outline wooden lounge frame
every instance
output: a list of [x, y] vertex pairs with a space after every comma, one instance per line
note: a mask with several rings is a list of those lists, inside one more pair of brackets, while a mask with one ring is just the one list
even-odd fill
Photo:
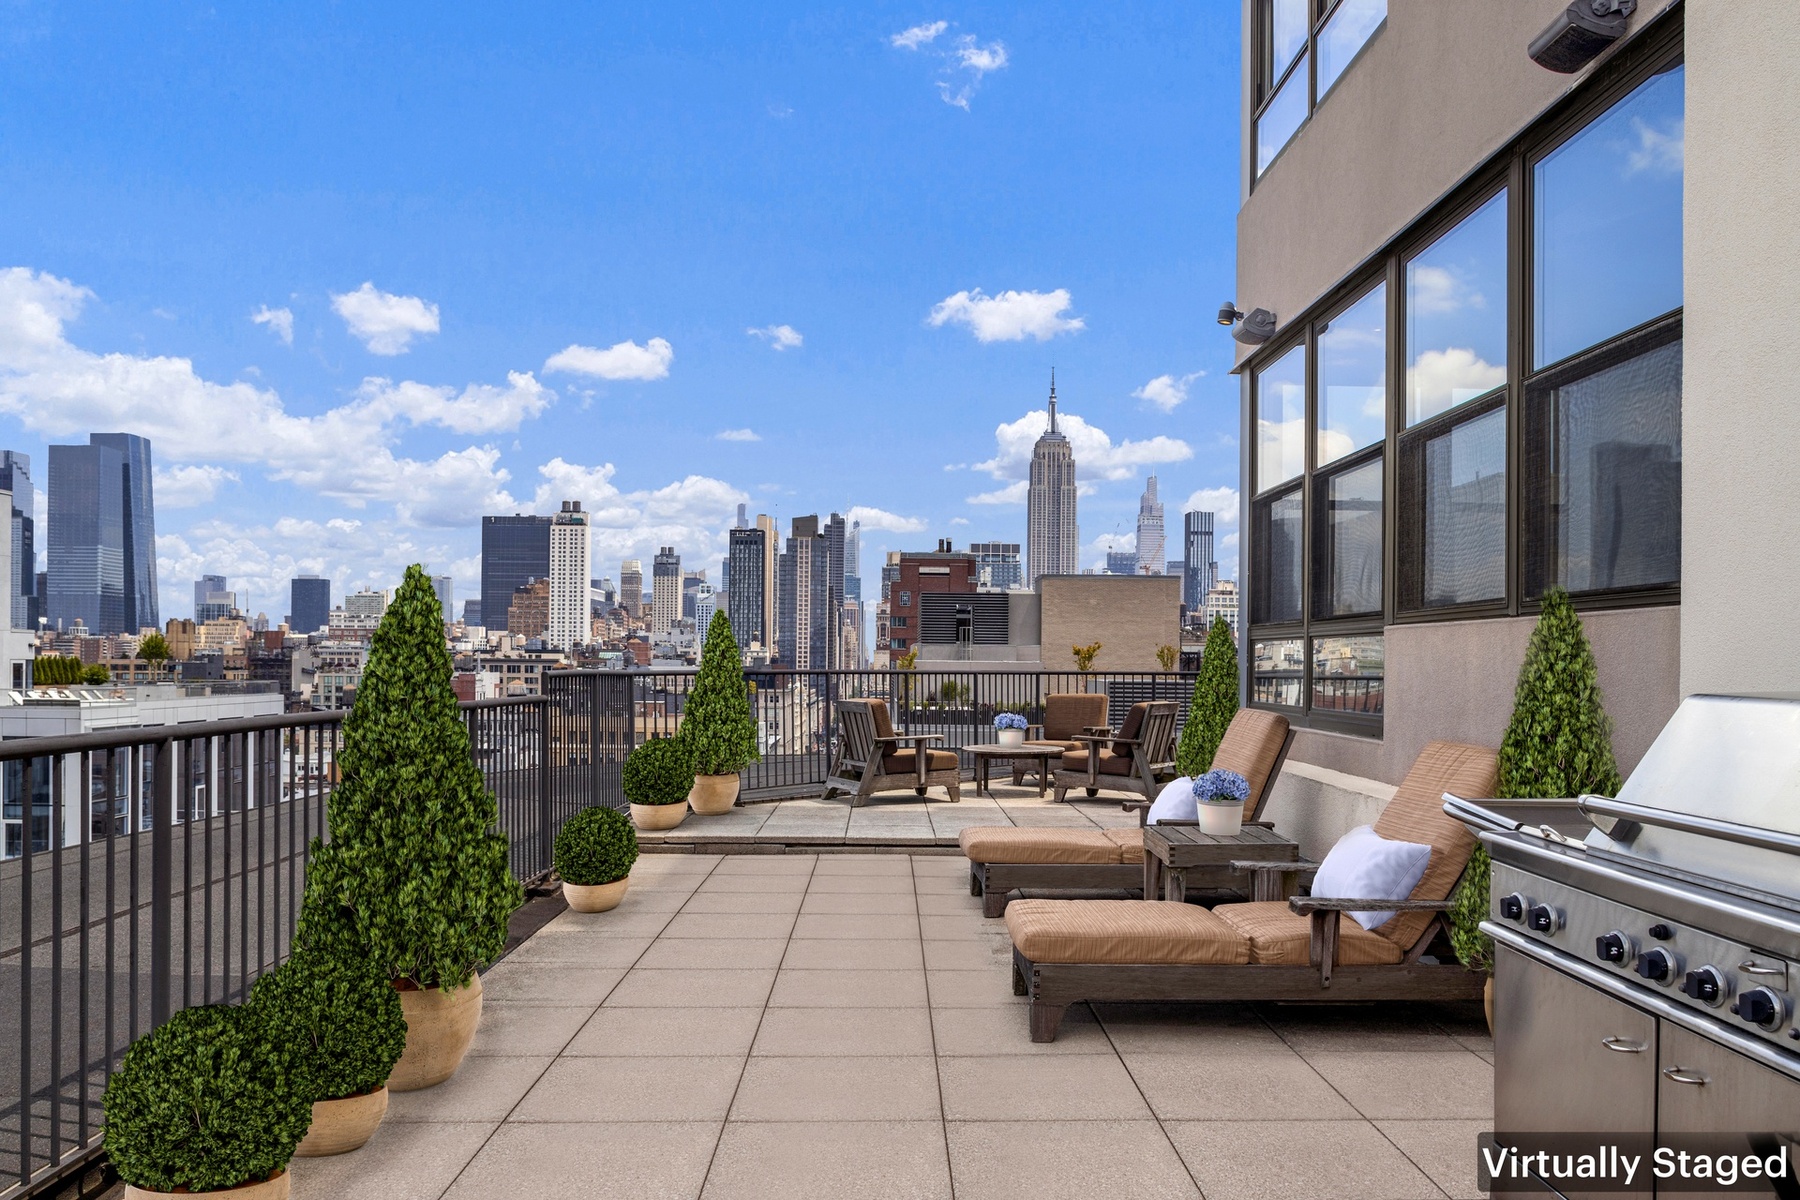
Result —
[[[961, 766], [930, 769], [930, 743], [942, 741], [942, 735], [907, 735], [893, 733], [886, 717], [885, 702], [877, 700], [840, 700], [836, 705], [840, 721], [840, 737], [836, 759], [821, 794], [822, 801], [841, 791], [850, 794], [852, 807], [864, 806], [875, 793], [910, 789], [923, 798], [930, 787], [945, 787], [950, 802], [960, 802]], [[901, 752], [901, 745], [910, 744], [913, 770], [889, 774], [883, 766], [885, 757]]]

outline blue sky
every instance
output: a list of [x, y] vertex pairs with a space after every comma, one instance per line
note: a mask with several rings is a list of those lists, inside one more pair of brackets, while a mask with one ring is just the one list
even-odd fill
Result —
[[335, 6], [7, 6], [0, 49], [0, 443], [30, 453], [100, 428], [150, 435], [157, 459], [159, 560], [165, 616], [187, 613], [195, 575], [221, 572], [278, 620], [293, 572], [326, 572], [344, 589], [393, 583], [414, 559], [456, 576], [458, 599], [477, 593], [480, 514], [551, 509], [571, 497], [596, 510], [595, 575], [670, 542], [713, 578], [736, 503], [777, 516], [862, 510], [868, 572], [884, 550], [1024, 537], [1023, 471], [1052, 365], [1076, 432], [1085, 562], [1100, 561], [1106, 535], [1131, 532], [1144, 474], [1159, 473], [1172, 527], [1190, 495], [1237, 486], [1237, 393], [1228, 338], [1211, 317], [1232, 289], [1238, 153], [1237, 0], [1181, 5], [878, 6], [857, 10], [762, 6]]

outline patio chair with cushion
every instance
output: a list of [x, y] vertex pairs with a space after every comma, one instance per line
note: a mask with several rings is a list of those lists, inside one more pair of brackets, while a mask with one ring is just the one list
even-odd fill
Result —
[[1161, 783], [1174, 775], [1176, 702], [1168, 700], [1138, 702], [1132, 706], [1117, 733], [1083, 734], [1074, 739], [1085, 748], [1065, 752], [1053, 777], [1054, 799], [1061, 802], [1072, 788], [1085, 788], [1088, 797], [1096, 796], [1101, 789], [1129, 792], [1152, 801]]
[[[1078, 829], [983, 826], [962, 829], [958, 840], [970, 862], [971, 893], [984, 898], [984, 916], [1000, 917], [1014, 889], [1142, 889], [1144, 853], [1140, 829]], [[1287, 718], [1265, 710], [1244, 708], [1235, 715], [1217, 749], [1212, 766], [1241, 773], [1250, 785], [1251, 797], [1243, 819], [1256, 822], [1272, 791], [1293, 738]], [[1191, 872], [1194, 889], [1229, 887], [1234, 879], [1212, 877], [1215, 873]], [[1150, 804], [1141, 798], [1125, 802], [1138, 810], [1140, 827]]]
[[[1027, 727], [1026, 739], [1028, 746], [1053, 747], [1065, 752], [1082, 750], [1084, 746], [1077, 738], [1083, 735], [1108, 732], [1107, 717], [1108, 697], [1102, 693], [1054, 693], [1046, 697], [1043, 724]], [[1014, 785], [1022, 784], [1025, 774], [1036, 770], [1035, 763], [1020, 761], [1013, 764], [1012, 777]]]
[[[1068, 1004], [1084, 1001], [1334, 1001], [1474, 999], [1481, 995], [1484, 976], [1455, 962], [1446, 947], [1441, 961], [1426, 956], [1447, 929], [1447, 909], [1476, 841], [1466, 826], [1443, 812], [1444, 795], [1487, 796], [1497, 782], [1497, 755], [1491, 748], [1433, 741], [1420, 755], [1373, 828], [1382, 839], [1431, 847], [1422, 874], [1405, 899], [1295, 897], [1287, 902], [1223, 904], [1213, 909], [1167, 901], [1023, 900], [1010, 905], [1005, 916], [1014, 946], [1014, 993], [1030, 997], [1030, 1031], [1033, 1041], [1053, 1041]], [[1343, 914], [1374, 911], [1395, 914], [1371, 930]], [[1240, 868], [1294, 870], [1294, 864], [1240, 864]]]
[[957, 752], [929, 747], [927, 743], [942, 740], [940, 735], [900, 735], [895, 732], [885, 700], [839, 700], [837, 706], [840, 727], [836, 759], [820, 797], [827, 800], [837, 791], [850, 793], [852, 807], [862, 806], [876, 793], [910, 788], [921, 797], [930, 786], [944, 786], [952, 803], [960, 800], [961, 766]]

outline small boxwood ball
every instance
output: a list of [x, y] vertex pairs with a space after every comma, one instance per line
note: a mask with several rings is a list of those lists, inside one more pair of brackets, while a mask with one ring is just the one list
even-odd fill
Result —
[[626, 815], [610, 807], [596, 806], [585, 809], [565, 822], [554, 843], [554, 868], [565, 882], [585, 886], [612, 883], [628, 875], [639, 854], [635, 829]]

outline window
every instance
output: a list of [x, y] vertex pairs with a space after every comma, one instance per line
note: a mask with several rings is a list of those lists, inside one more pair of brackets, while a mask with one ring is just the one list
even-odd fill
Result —
[[1534, 170], [1534, 367], [1543, 367], [1677, 309], [1682, 303], [1682, 215], [1684, 120], [1684, 70], [1679, 63], [1652, 77], [1537, 163]]
[[1384, 439], [1386, 427], [1386, 288], [1384, 283], [1317, 330], [1319, 409], [1315, 459], [1322, 466]]
[[1503, 601], [1506, 597], [1506, 418], [1503, 404], [1469, 418], [1435, 427], [1408, 442], [1402, 453], [1401, 493], [1405, 519], [1401, 526], [1402, 593], [1399, 607], [1406, 610]]
[[1341, 0], [1327, 18], [1318, 35], [1317, 95], [1322, 99], [1386, 18], [1387, 0]]
[[1305, 425], [1306, 349], [1303, 343], [1296, 346], [1270, 366], [1256, 374], [1258, 411], [1257, 491], [1263, 491], [1299, 476], [1304, 469]]
[[1260, 177], [1384, 22], [1388, 0], [1261, 0], [1257, 10], [1257, 35], [1261, 47], [1257, 96], [1259, 108], [1255, 118], [1255, 176]]
[[1257, 176], [1262, 174], [1297, 131], [1308, 115], [1309, 74], [1306, 59], [1304, 55], [1256, 120]]
[[1279, 80], [1295, 58], [1306, 46], [1309, 21], [1308, 10], [1313, 0], [1265, 0], [1264, 11], [1269, 33], [1268, 58], [1265, 69], [1267, 80]]
[[1251, 687], [1253, 702], [1295, 708], [1301, 705], [1305, 675], [1304, 642], [1298, 638], [1253, 642]]
[[1383, 461], [1378, 457], [1330, 475], [1315, 487], [1315, 494], [1321, 510], [1316, 521], [1313, 613], [1315, 619], [1380, 613], [1382, 608], [1382, 561]]
[[1257, 624], [1281, 624], [1301, 621], [1303, 614], [1301, 606], [1302, 590], [1303, 506], [1300, 488], [1296, 488], [1276, 498], [1259, 502], [1255, 509], [1255, 539], [1258, 550], [1252, 621]]
[[1311, 707], [1313, 711], [1346, 715], [1381, 716], [1384, 706], [1384, 638], [1379, 635], [1314, 639], [1312, 646]]
[[911, 603], [911, 592], [903, 590], [900, 594], [899, 604], [904, 607], [910, 607]]
[[1415, 425], [1504, 385], [1507, 375], [1507, 194], [1504, 189], [1406, 264], [1406, 425]]

